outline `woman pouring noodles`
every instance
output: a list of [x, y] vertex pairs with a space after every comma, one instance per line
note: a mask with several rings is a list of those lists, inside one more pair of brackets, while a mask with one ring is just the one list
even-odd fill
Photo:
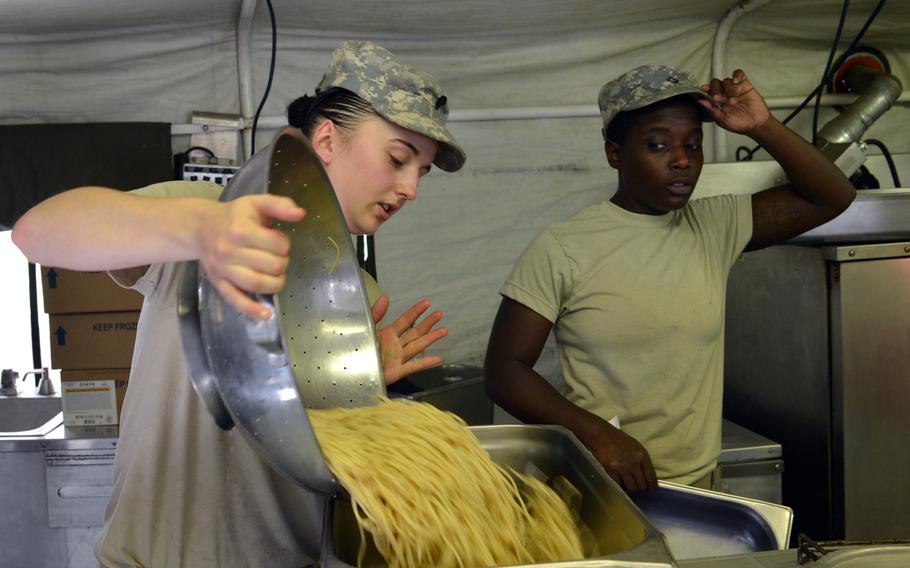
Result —
[[[178, 332], [176, 298], [180, 269], [183, 262], [198, 259], [215, 288], [231, 306], [252, 318], [268, 317], [246, 293], [275, 293], [283, 287], [290, 249], [286, 236], [269, 226], [273, 220], [296, 222], [307, 214], [288, 198], [271, 195], [249, 195], [227, 202], [217, 202], [221, 187], [207, 182], [164, 182], [127, 193], [99, 187], [76, 188], [48, 199], [31, 209], [14, 225], [13, 240], [33, 263], [78, 270], [107, 270], [119, 283], [144, 295], [115, 464], [115, 485], [95, 553], [104, 567], [299, 567], [318, 558], [323, 499], [287, 481], [267, 465], [236, 430], [225, 432], [218, 428], [190, 383]], [[444, 125], [449, 111], [441, 86], [430, 76], [403, 63], [375, 43], [346, 42], [333, 52], [329, 68], [312, 97], [304, 96], [289, 105], [288, 122], [306, 134], [334, 189], [350, 232], [371, 235], [417, 195], [418, 183], [433, 165], [451, 173], [462, 167], [466, 157]], [[430, 304], [422, 300], [377, 334], [387, 382], [439, 363], [439, 357], [417, 356], [447, 333], [435, 326], [443, 316], [438, 310], [421, 319]], [[389, 307], [384, 295], [373, 302], [373, 319], [379, 321]]]

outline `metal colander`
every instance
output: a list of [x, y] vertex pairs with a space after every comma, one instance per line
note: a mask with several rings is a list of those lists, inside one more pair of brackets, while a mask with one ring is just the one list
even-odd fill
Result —
[[221, 202], [248, 195], [267, 193], [289, 197], [306, 210], [305, 219], [295, 223], [273, 223], [291, 239], [291, 256], [285, 288], [275, 296], [256, 296], [257, 300], [274, 314], [266, 321], [252, 321], [225, 303], [195, 262], [187, 263], [180, 287], [178, 311], [183, 344], [193, 385], [221, 429], [237, 427], [275, 468], [299, 484], [326, 494], [336, 487], [312, 431], [304, 408], [372, 405], [385, 389], [374, 326], [350, 235], [329, 180], [305, 137], [294, 127], [278, 132], [271, 146], [257, 153], [232, 179], [221, 197]]

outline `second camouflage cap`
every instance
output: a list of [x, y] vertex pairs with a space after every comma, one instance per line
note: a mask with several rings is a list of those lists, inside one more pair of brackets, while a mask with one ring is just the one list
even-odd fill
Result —
[[[662, 65], [644, 65], [631, 70], [604, 85], [598, 94], [598, 103], [605, 128], [619, 112], [634, 110], [680, 95], [685, 94], [711, 101], [710, 96], [701, 90], [697, 82], [685, 71]], [[701, 112], [704, 119], [709, 120], [707, 113]]]
[[334, 87], [346, 89], [366, 100], [382, 117], [400, 126], [424, 135], [439, 142], [434, 164], [443, 170], [453, 172], [461, 168], [466, 160], [465, 154], [445, 125], [448, 115], [447, 97], [443, 93], [441, 86], [433, 77], [399, 61], [395, 56], [381, 46], [370, 42], [351, 41], [343, 43], [332, 53], [329, 70], [318, 85], [317, 92]]

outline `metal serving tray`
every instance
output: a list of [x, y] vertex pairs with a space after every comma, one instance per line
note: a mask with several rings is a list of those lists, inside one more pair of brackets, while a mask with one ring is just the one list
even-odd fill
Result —
[[673, 557], [677, 560], [733, 555], [787, 548], [792, 524], [793, 512], [788, 507], [742, 497], [690, 487], [662, 481], [655, 492], [633, 495], [632, 501], [666, 538]]
[[[588, 560], [539, 564], [535, 566], [567, 567], [572, 566], [625, 567], [669, 567], [675, 564], [663, 536], [639, 510], [622, 490], [605, 472], [592, 456], [568, 430], [555, 426], [497, 425], [470, 427], [497, 464], [549, 479], [562, 474], [581, 494], [580, 518], [589, 530], [598, 549]], [[355, 566], [360, 537], [348, 502], [340, 497], [327, 500], [323, 532], [323, 557], [320, 565], [329, 568]], [[366, 566], [382, 566], [382, 560], [367, 554]]]

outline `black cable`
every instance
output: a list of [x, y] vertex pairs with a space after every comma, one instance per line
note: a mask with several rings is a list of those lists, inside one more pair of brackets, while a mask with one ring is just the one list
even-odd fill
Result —
[[896, 167], [890, 152], [887, 148], [884, 143], [877, 139], [868, 138], [863, 140], [866, 143], [878, 147], [887, 163], [892, 177], [895, 188], [901, 188], [901, 184]]
[[182, 152], [188, 156], [192, 151], [203, 151], [207, 153], [211, 157], [215, 157], [214, 152], [208, 148], [201, 146], [191, 146], [184, 152]]
[[[829, 75], [832, 71], [831, 66], [840, 41], [849, 6], [849, 0], [844, 0], [840, 17], [834, 39], [832, 43], [821, 79], [820, 84], [827, 85], [829, 81]], [[820, 105], [820, 101], [823, 89], [816, 89], [816, 96], [813, 111], [811, 137], [812, 144], [815, 145], [817, 140], [818, 120]]]
[[255, 154], [255, 138], [259, 117], [270, 92], [274, 75], [277, 50], [277, 27], [275, 15], [271, 0], [266, 0], [267, 5], [270, 17], [272, 34], [271, 51], [270, 65], [267, 83], [266, 87], [255, 114], [251, 130], [251, 142], [250, 155]]
[[38, 285], [37, 268], [34, 263], [28, 262], [29, 297], [30, 319], [33, 369], [39, 369], [43, 367], [42, 363], [41, 348], [38, 313], [37, 292]]
[[[838, 59], [833, 68], [838, 69], [842, 61], [852, 53], [885, 4], [885, 0], [880, 0], [876, 6], [870, 13], [863, 26], [854, 38], [850, 45]], [[787, 123], [801, 111], [816, 94], [819, 90], [824, 88], [824, 84], [820, 84], [782, 121], [783, 125]], [[750, 149], [744, 145], [736, 149], [737, 158], [741, 150], [745, 151], [746, 156], [742, 161], [749, 161], [761, 147], [759, 144]]]

